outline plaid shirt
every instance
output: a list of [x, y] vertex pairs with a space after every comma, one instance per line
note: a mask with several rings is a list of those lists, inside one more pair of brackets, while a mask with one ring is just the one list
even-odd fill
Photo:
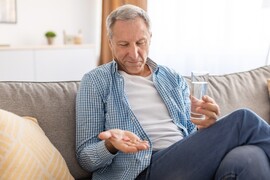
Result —
[[[149, 138], [136, 118], [130, 107], [126, 96], [124, 92], [124, 80], [118, 71], [117, 63], [113, 61], [95, 69], [84, 75], [77, 95], [76, 104], [76, 154], [79, 162], [84, 169], [93, 172], [93, 179], [108, 180], [116, 180], [125, 179], [123, 180], [135, 179], [139, 173], [149, 166], [152, 152], [152, 146]], [[175, 123], [186, 137], [191, 133], [196, 130], [195, 126], [190, 122], [190, 108], [189, 91], [188, 86], [184, 78], [168, 68], [164, 66], [159, 66], [148, 58], [147, 63], [153, 71], [153, 82], [157, 90], [164, 102], [174, 123]], [[105, 148], [105, 143], [98, 138], [99, 133], [109, 129], [119, 129], [131, 131], [137, 135], [142, 139], [150, 142], [150, 149], [134, 153], [130, 153], [126, 154], [119, 151], [117, 154], [112, 154]]]

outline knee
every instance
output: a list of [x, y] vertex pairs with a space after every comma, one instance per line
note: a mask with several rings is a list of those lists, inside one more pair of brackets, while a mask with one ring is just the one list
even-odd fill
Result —
[[263, 179], [265, 177], [269, 178], [270, 173], [269, 162], [269, 161], [266, 155], [262, 149], [256, 146], [250, 145], [244, 145], [246, 146], [242, 146], [235, 148], [228, 153], [221, 162], [219, 167], [216, 173], [216, 179], [232, 179], [243, 176], [251, 178], [253, 177], [255, 178], [259, 173], [262, 177], [260, 178]]
[[243, 108], [235, 110], [232, 114], [235, 114], [239, 116], [240, 115], [241, 116], [245, 116], [249, 117], [252, 116], [256, 116], [256, 113], [250, 109], [246, 108]]
[[256, 165], [254, 163], [264, 162], [262, 161], [265, 159], [267, 159], [267, 157], [263, 150], [257, 146], [251, 145], [243, 145], [245, 146], [240, 146], [233, 149], [226, 155], [222, 162], [223, 162], [226, 164], [234, 164], [240, 167], [243, 166], [252, 166]]
[[262, 120], [255, 112], [247, 108], [240, 108], [242, 109], [238, 109], [233, 112], [232, 113], [228, 115], [229, 119], [235, 122], [236, 121], [238, 121], [242, 123], [244, 122], [250, 124], [254, 124], [254, 123], [256, 124], [263, 121], [260, 120]]

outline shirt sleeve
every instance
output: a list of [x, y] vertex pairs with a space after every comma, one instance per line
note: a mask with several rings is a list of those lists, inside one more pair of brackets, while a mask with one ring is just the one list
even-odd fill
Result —
[[190, 119], [190, 110], [191, 104], [189, 96], [190, 96], [190, 90], [188, 84], [183, 76], [180, 76], [180, 80], [182, 83], [182, 89], [184, 101], [185, 106], [186, 110], [185, 109], [187, 120], [188, 120], [187, 123], [187, 129], [189, 134], [190, 134], [197, 131], [196, 125], [193, 124]]
[[99, 168], [110, 164], [115, 156], [115, 154], [111, 154], [107, 149], [104, 142], [98, 138], [98, 134], [104, 130], [105, 118], [105, 109], [104, 98], [98, 84], [99, 83], [98, 78], [88, 73], [83, 78], [80, 85], [76, 98], [76, 154], [78, 161], [83, 168], [89, 171], [93, 171]]

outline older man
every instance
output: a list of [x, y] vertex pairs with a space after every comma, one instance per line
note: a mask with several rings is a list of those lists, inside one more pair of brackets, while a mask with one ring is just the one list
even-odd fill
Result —
[[[148, 57], [151, 35], [150, 21], [146, 12], [140, 8], [132, 5], [124, 5], [113, 11], [107, 18], [107, 28], [110, 46], [114, 57], [113, 62], [100, 66], [84, 75], [78, 92], [76, 109], [77, 113], [77, 146], [76, 151], [78, 160], [83, 168], [93, 173], [93, 179], [108, 180], [127, 180], [131, 179], [170, 180], [178, 179], [189, 180], [232, 179], [246, 180], [251, 179], [269, 179], [270, 175], [269, 159], [270, 155], [270, 127], [263, 120], [250, 110], [244, 109], [238, 110], [217, 121], [220, 112], [219, 107], [211, 97], [204, 96], [202, 101], [190, 97], [188, 86], [183, 77], [169, 68], [157, 64]], [[196, 111], [205, 115], [203, 120], [190, 119], [190, 105], [197, 105]]]

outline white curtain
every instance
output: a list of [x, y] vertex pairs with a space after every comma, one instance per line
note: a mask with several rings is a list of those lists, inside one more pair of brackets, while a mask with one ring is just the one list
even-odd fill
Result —
[[152, 21], [152, 31], [153, 35], [150, 50], [149, 56], [154, 60], [160, 64], [170, 66], [183, 75], [190, 75], [191, 70], [205, 70], [210, 72], [210, 74], [222, 74], [248, 70], [265, 65], [267, 52], [269, 47], [270, 39], [270, 8], [262, 8], [262, 0], [148, 0], [148, 12]]

